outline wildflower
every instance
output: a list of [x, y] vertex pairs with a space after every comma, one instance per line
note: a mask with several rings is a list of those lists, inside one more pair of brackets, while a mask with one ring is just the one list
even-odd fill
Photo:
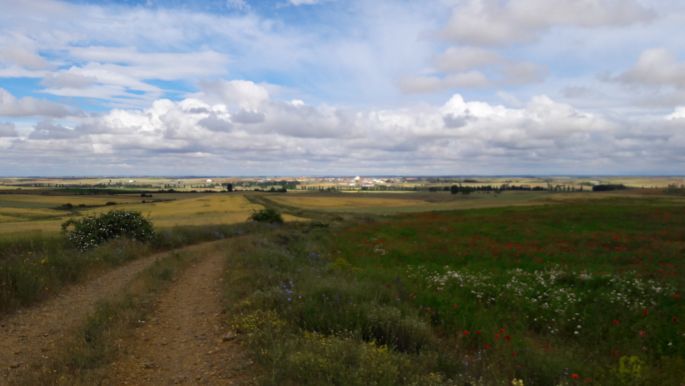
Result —
[[647, 334], [645, 330], [640, 330], [639, 332], [639, 336], [641, 337], [645, 337]]
[[514, 378], [511, 383], [512, 386], [524, 386], [524, 381], [522, 379], [518, 379]]
[[474, 333], [477, 335], [481, 335], [481, 332], [478, 330], [477, 329]]
[[463, 332], [463, 336], [467, 336], [471, 333], [467, 330], [464, 330]]
[[483, 346], [485, 350], [488, 350], [492, 348], [492, 346], [490, 344], [486, 343], [485, 342], [484, 346]]
[[504, 336], [504, 340], [508, 342], [509, 342], [511, 341], [511, 337], [509, 335], [505, 335], [507, 336]]
[[620, 325], [620, 320], [617, 319], [613, 319], [612, 322], [613, 325], [616, 326]]
[[570, 375], [571, 379], [578, 380], [576, 379], [580, 379], [580, 375], [577, 373], [573, 373]]
[[642, 313], [644, 317], [648, 316], [649, 312], [650, 311], [646, 308], [643, 308]]

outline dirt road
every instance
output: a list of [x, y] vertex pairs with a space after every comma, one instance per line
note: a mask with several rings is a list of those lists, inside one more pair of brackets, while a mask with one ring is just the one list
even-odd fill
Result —
[[[0, 319], [0, 381], [10, 379], [12, 375], [32, 365], [48, 362], [53, 354], [81, 325], [88, 315], [94, 311], [97, 302], [120, 292], [133, 277], [159, 259], [163, 258], [170, 252], [152, 255], [132, 262], [112, 270], [92, 280], [66, 289], [54, 298], [33, 307], [27, 308]], [[196, 251], [218, 242], [211, 242], [183, 248], [178, 251], [191, 252]]]
[[155, 314], [136, 331], [132, 339], [128, 339], [121, 344], [125, 353], [120, 360], [112, 364], [108, 372], [111, 376], [103, 383], [113, 385], [148, 385], [191, 384], [221, 385], [248, 384], [252, 382], [245, 372], [252, 365], [231, 335], [227, 335], [227, 328], [222, 322], [222, 278], [226, 258], [224, 250], [215, 250], [202, 257], [192, 266], [184, 271], [171, 288], [159, 298]]

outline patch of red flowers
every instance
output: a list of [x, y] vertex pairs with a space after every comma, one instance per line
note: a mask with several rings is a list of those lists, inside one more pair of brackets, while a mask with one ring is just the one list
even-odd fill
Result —
[[577, 373], [574, 373], [570, 374], [571, 379], [578, 380], [576, 379], [580, 379], [580, 375]]

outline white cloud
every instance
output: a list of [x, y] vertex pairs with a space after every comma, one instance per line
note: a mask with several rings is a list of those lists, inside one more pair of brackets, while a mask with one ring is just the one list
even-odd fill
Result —
[[675, 109], [675, 111], [671, 114], [667, 116], [668, 121], [669, 120], [676, 120], [685, 119], [685, 106], [681, 107], [679, 107]]
[[0, 116], [12, 117], [39, 116], [62, 117], [69, 114], [69, 110], [65, 107], [59, 104], [44, 100], [36, 99], [31, 97], [17, 98], [4, 89], [0, 87]]
[[614, 80], [627, 84], [632, 84], [655, 87], [670, 86], [681, 88], [685, 88], [685, 61], [678, 61], [677, 57], [666, 49], [660, 48], [646, 50], [642, 53], [634, 66], [630, 69], [614, 78]]
[[471, 0], [455, 8], [448, 24], [444, 30], [445, 37], [461, 43], [477, 45], [501, 45], [531, 41], [537, 38], [540, 33], [556, 26], [569, 26], [589, 28], [611, 26], [624, 26], [638, 22], [651, 20], [655, 13], [635, 0], [573, 0], [559, 1], [537, 0]]

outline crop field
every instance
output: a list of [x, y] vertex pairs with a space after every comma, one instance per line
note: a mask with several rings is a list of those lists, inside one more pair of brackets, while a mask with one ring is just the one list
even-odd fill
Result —
[[[622, 197], [647, 198], [653, 195], [648, 191], [592, 192], [558, 193], [540, 192], [511, 192], [497, 193], [475, 193], [468, 195], [452, 195], [447, 192], [419, 193], [406, 192], [402, 193], [298, 193], [282, 195], [267, 196], [269, 200], [281, 205], [310, 210], [329, 212], [388, 214], [485, 208], [519, 206], [544, 205], [569, 201], [592, 200]], [[673, 197], [674, 201], [685, 202], [685, 198]]]
[[[138, 211], [152, 220], [155, 225], [163, 228], [171, 226], [229, 224], [246, 221], [253, 210], [262, 209], [261, 205], [251, 203], [241, 194], [192, 194], [156, 193], [149, 197], [141, 197], [137, 194], [119, 195], [51, 195], [29, 194], [8, 194], [0, 195], [0, 234], [11, 234], [31, 232], [41, 232], [52, 233], [60, 231], [61, 223], [69, 218], [96, 214], [116, 209]], [[287, 221], [300, 220], [294, 216], [286, 215], [283, 218]], [[69, 204], [69, 210], [64, 206]]]
[[[569, 202], [562, 205], [497, 208], [398, 215], [349, 225], [314, 235], [274, 237], [274, 248], [246, 245], [240, 257], [233, 291], [244, 294], [235, 309], [238, 328], [252, 331], [258, 337], [250, 339], [256, 356], [274, 374], [273, 384], [311, 384], [343, 379], [352, 384], [458, 384], [509, 385], [514, 380], [522, 380], [525, 385], [680, 385], [685, 379], [685, 305], [682, 296], [685, 286], [685, 204], [662, 199], [615, 199]], [[291, 240], [290, 252], [282, 250], [282, 239]], [[245, 297], [245, 286], [256, 292]], [[264, 320], [253, 325], [257, 314]]]

